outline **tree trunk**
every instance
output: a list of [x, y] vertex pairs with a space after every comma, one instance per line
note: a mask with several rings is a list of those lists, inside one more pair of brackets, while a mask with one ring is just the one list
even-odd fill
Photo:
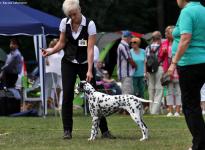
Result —
[[161, 31], [162, 35], [164, 32], [165, 27], [164, 14], [164, 0], [157, 0], [157, 12], [158, 26], [158, 30]]

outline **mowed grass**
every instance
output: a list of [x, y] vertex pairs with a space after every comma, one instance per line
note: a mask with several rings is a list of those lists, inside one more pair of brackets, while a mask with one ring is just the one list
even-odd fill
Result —
[[73, 140], [63, 140], [62, 137], [63, 132], [62, 125], [60, 117], [54, 116], [49, 116], [45, 118], [37, 117], [21, 117], [17, 118], [5, 117], [0, 117], [0, 150], [187, 150], [190, 145], [191, 147], [191, 136], [186, 126], [185, 122], [184, 117], [174, 118], [168, 118], [162, 115], [157, 116], [153, 115], [144, 115], [144, 119], [149, 129], [149, 140], [142, 142], [139, 141], [142, 135], [139, 129], [130, 117], [126, 115], [120, 115], [116, 114], [111, 116], [107, 118], [108, 122], [109, 128], [112, 132], [118, 139], [113, 140], [101, 139], [99, 133], [97, 140], [92, 142], [87, 141], [88, 137], [89, 139], [91, 124], [91, 117], [87, 116], [83, 116], [83, 112], [79, 111], [74, 111], [74, 121]]

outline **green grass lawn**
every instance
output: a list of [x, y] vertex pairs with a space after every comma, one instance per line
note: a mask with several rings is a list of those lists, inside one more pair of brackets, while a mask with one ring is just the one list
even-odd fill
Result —
[[62, 125], [60, 117], [51, 116], [51, 115], [45, 118], [37, 117], [31, 117], [25, 118], [21, 117], [17, 118], [4, 117], [0, 117], [0, 150], [187, 150], [190, 145], [191, 147], [191, 136], [186, 126], [185, 122], [184, 117], [176, 118], [168, 118], [162, 115], [158, 116], [145, 115], [144, 118], [145, 122], [149, 128], [149, 132], [150, 136], [149, 140], [142, 142], [138, 141], [141, 137], [141, 133], [139, 129], [131, 119], [129, 116], [121, 115], [116, 114], [108, 117], [108, 121], [109, 127], [112, 132], [118, 139], [113, 140], [109, 140], [101, 139], [99, 134], [96, 141], [92, 142], [88, 142], [87, 140], [90, 134], [91, 121], [91, 117], [84, 116], [82, 112], [78, 110], [74, 112], [74, 124], [73, 139], [68, 141], [62, 139]]

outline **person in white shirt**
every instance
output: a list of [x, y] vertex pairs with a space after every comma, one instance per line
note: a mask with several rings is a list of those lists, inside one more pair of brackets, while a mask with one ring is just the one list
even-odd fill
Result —
[[99, 52], [100, 54], [99, 49], [95, 44], [94, 46], [94, 60], [93, 58], [94, 64], [94, 66], [95, 68], [99, 59]]
[[[55, 101], [55, 102], [56, 107], [59, 103], [60, 96], [60, 92], [62, 88], [62, 84], [61, 67], [61, 61], [64, 54], [63, 50], [60, 51], [54, 54], [47, 57], [46, 60], [46, 93], [46, 98], [49, 99], [54, 99]], [[49, 47], [51, 48], [53, 47], [57, 44], [58, 40], [59, 39], [54, 39], [49, 43]], [[51, 98], [52, 93], [52, 89], [54, 89], [54, 95], [56, 98], [57, 99]]]

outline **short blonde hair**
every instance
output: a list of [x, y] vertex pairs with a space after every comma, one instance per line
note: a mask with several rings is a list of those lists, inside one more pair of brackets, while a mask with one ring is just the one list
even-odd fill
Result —
[[53, 39], [49, 44], [49, 48], [53, 48], [57, 43], [59, 40], [60, 39]]
[[72, 10], [80, 8], [79, 0], [65, 0], [62, 6], [63, 11], [66, 16], [70, 15], [68, 13]]
[[131, 39], [131, 42], [136, 42], [139, 46], [141, 42], [141, 39], [137, 37], [135, 37]]

